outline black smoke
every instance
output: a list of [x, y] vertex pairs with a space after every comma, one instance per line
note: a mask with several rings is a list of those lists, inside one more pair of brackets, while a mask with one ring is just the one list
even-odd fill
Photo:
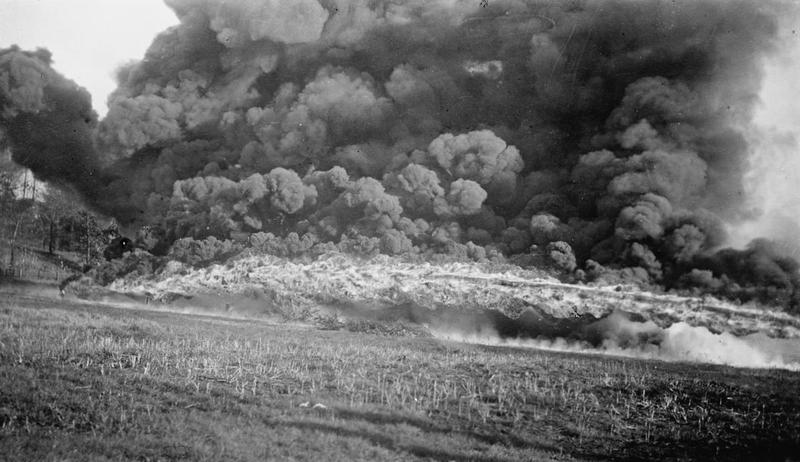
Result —
[[104, 250], [103, 255], [107, 261], [122, 258], [126, 252], [133, 252], [134, 248], [133, 242], [128, 238], [120, 236], [115, 238], [108, 244]]
[[89, 194], [97, 187], [98, 161], [92, 138], [97, 125], [97, 115], [92, 109], [90, 94], [85, 90], [51, 69], [51, 54], [43, 48], [33, 52], [22, 51], [17, 47], [0, 50], [0, 147], [9, 148], [14, 161], [31, 169], [42, 180], [79, 186], [82, 192]]
[[[51, 71], [45, 52], [2, 51], [0, 93], [4, 138], [18, 161], [44, 178], [74, 184], [96, 208], [127, 223], [159, 226], [167, 241], [186, 236], [226, 238], [265, 231], [282, 236], [294, 231], [318, 242], [337, 242], [344, 237], [379, 238], [386, 253], [451, 251], [468, 245], [507, 255], [554, 251], [564, 269], [578, 268], [586, 278], [630, 277], [668, 287], [690, 288], [798, 306], [797, 265], [758, 241], [744, 250], [718, 250], [726, 241], [725, 224], [742, 213], [743, 177], [751, 151], [742, 130], [750, 123], [762, 76], [762, 59], [777, 48], [777, 19], [785, 6], [760, 2], [711, 0], [687, 3], [655, 1], [489, 1], [428, 1], [304, 0], [295, 2], [261, 1], [168, 0], [181, 22], [157, 37], [143, 59], [118, 71], [119, 87], [109, 99], [109, 114], [97, 124], [82, 90]], [[37, 80], [26, 73], [36, 70], [48, 78]]]

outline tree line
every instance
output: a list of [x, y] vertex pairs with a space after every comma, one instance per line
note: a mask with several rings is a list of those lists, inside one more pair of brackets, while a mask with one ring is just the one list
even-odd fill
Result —
[[37, 255], [39, 259], [71, 263], [79, 265], [88, 265], [100, 258], [110, 237], [117, 232], [113, 223], [109, 226], [83, 205], [77, 195], [68, 190], [37, 181], [30, 173], [6, 165], [0, 165], [0, 272], [5, 275], [20, 275], [21, 255]]

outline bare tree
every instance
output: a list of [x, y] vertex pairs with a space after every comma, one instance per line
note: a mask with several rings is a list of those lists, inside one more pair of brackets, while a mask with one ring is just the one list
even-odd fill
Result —
[[53, 254], [58, 237], [59, 227], [60, 221], [64, 218], [77, 213], [78, 209], [78, 201], [74, 194], [70, 192], [51, 185], [42, 196], [42, 200], [38, 205], [38, 216], [39, 220], [42, 225], [42, 230], [46, 232], [45, 239], [47, 243], [48, 253]]
[[26, 220], [30, 220], [32, 217], [33, 200], [26, 198], [18, 198], [15, 189], [14, 176], [6, 172], [0, 172], [0, 218], [1, 216], [0, 225], [2, 229], [2, 241], [8, 245], [9, 255], [8, 268], [13, 271], [16, 266], [15, 258], [16, 254], [17, 241], [20, 236], [20, 232]]

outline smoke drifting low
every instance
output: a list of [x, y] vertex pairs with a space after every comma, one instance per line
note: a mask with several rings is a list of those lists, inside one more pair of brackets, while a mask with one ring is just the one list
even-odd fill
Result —
[[447, 326], [432, 329], [437, 337], [461, 342], [510, 347], [586, 353], [680, 362], [720, 364], [738, 367], [763, 368], [776, 368], [800, 371], [800, 357], [788, 352], [797, 351], [798, 339], [771, 340], [758, 335], [738, 337], [728, 333], [713, 333], [704, 327], [694, 326], [681, 322], [663, 328], [650, 321], [632, 319], [631, 315], [617, 311], [604, 318], [585, 324], [562, 336], [552, 336], [540, 335], [534, 338], [518, 337], [505, 337], [487, 324], [476, 325], [474, 329], [457, 329]]
[[581, 268], [580, 278], [621, 277], [798, 307], [800, 297], [797, 264], [767, 242], [757, 240], [744, 250], [718, 250], [726, 241], [724, 224], [742, 213], [743, 178], [751, 151], [742, 130], [751, 120], [760, 85], [762, 58], [775, 49], [780, 6], [755, 2], [712, 0], [679, 5], [660, 1], [490, 1], [486, 7], [468, 0], [394, 2], [357, 0], [245, 1], [167, 0], [182, 22], [157, 37], [142, 61], [121, 68], [106, 118], [96, 123], [85, 92], [50, 70], [47, 52], [0, 51], [0, 120], [4, 140], [18, 161], [44, 178], [74, 185], [98, 209], [127, 223], [162, 227], [167, 242], [186, 236], [228, 238], [256, 232], [307, 234], [314, 242], [338, 242], [342, 237], [379, 239], [384, 253], [471, 251], [473, 255], [530, 253], [532, 245], [557, 253], [565, 271]]
[[716, 333], [703, 326], [694, 326], [684, 322], [677, 322], [665, 327], [640, 315], [617, 310], [599, 318], [589, 314], [568, 318], [555, 317], [536, 307], [529, 307], [513, 318], [494, 309], [464, 309], [442, 306], [432, 309], [411, 303], [389, 305], [346, 303], [328, 307], [331, 311], [347, 318], [406, 323], [422, 325], [437, 338], [462, 342], [497, 346], [599, 354], [670, 361], [719, 364], [741, 367], [800, 369], [799, 339], [770, 339], [763, 334], [758, 334], [739, 337], [727, 332]]

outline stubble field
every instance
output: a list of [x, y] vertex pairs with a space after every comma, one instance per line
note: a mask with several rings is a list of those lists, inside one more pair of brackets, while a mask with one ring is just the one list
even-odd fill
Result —
[[540, 460], [796, 460], [800, 454], [800, 373], [780, 370], [761, 370], [462, 344], [425, 337], [398, 337], [380, 329], [324, 330], [310, 326], [139, 309], [20, 293], [6, 293], [0, 302], [0, 457], [7, 460], [465, 460], [491, 461]]

